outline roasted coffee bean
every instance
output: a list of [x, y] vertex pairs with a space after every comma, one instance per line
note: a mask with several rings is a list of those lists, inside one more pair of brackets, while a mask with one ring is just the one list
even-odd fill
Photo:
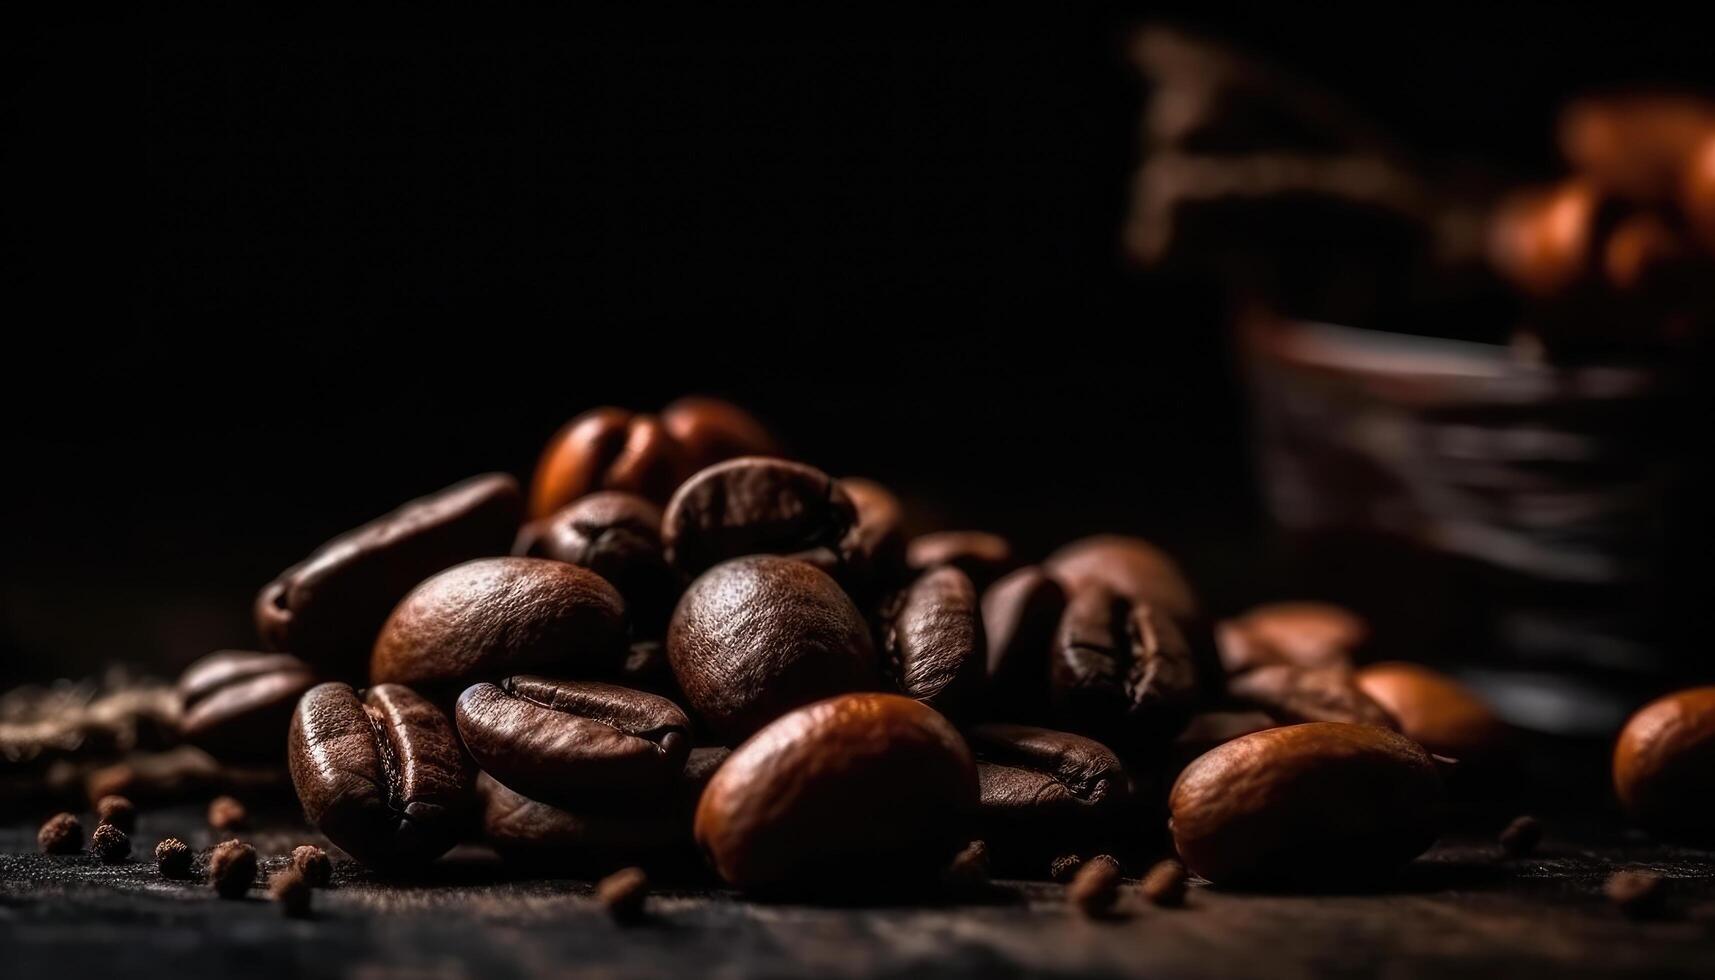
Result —
[[1228, 683], [1228, 692], [1237, 702], [1257, 708], [1283, 724], [1321, 721], [1369, 725], [1397, 729], [1397, 723], [1390, 714], [1360, 689], [1352, 671], [1344, 667], [1311, 668], [1277, 665], [1256, 668], [1232, 678]]
[[306, 818], [335, 844], [364, 864], [380, 868], [408, 867], [435, 859], [454, 843], [470, 799], [470, 774], [452, 722], [434, 705], [408, 688], [388, 683], [371, 688], [361, 697], [347, 685], [329, 682], [312, 689], [302, 698], [290, 724], [289, 767]]
[[288, 868], [275, 874], [269, 879], [268, 890], [270, 898], [278, 904], [285, 916], [293, 918], [306, 918], [310, 916], [313, 898], [313, 888], [301, 872], [294, 868]]
[[251, 845], [232, 839], [219, 844], [210, 852], [207, 871], [208, 882], [220, 897], [227, 899], [243, 898], [253, 883], [257, 873], [258, 865], [256, 852]]
[[1197, 614], [1197, 600], [1186, 579], [1175, 562], [1162, 550], [1141, 539], [1117, 535], [1098, 535], [1075, 541], [1057, 550], [1043, 563], [1044, 570], [1073, 593], [1081, 591], [1085, 585], [1099, 585], [1135, 604], [1148, 605], [1181, 622], [1189, 620]]
[[1562, 153], [1574, 168], [1603, 191], [1633, 202], [1651, 204], [1667, 201], [1677, 192], [1685, 163], [1700, 141], [1715, 132], [1715, 107], [1701, 98], [1660, 94], [1626, 94], [1581, 99], [1568, 106], [1561, 118], [1559, 136]]
[[662, 425], [682, 449], [690, 472], [739, 456], [776, 456], [781, 454], [780, 446], [765, 426], [751, 414], [733, 404], [713, 398], [692, 396], [678, 399], [666, 406], [660, 413]]
[[622, 924], [631, 924], [642, 920], [649, 888], [648, 874], [640, 867], [626, 867], [604, 878], [597, 885], [595, 891], [596, 897], [614, 920]]
[[373, 683], [404, 683], [435, 697], [449, 700], [470, 683], [530, 670], [545, 670], [577, 676], [610, 675], [622, 664], [626, 651], [622, 598], [613, 586], [589, 570], [557, 561], [531, 558], [493, 558], [469, 562], [437, 574], [410, 592], [387, 620], [375, 642], [370, 671]]
[[1167, 741], [1185, 726], [1197, 695], [1195, 672], [1189, 648], [1175, 621], [1150, 605], [1131, 603], [1097, 583], [1073, 588], [1051, 649], [1049, 680], [1051, 706], [1057, 724], [1123, 747]]
[[964, 572], [981, 591], [1018, 566], [1011, 543], [1001, 535], [980, 531], [944, 531], [922, 535], [911, 540], [906, 550], [906, 564], [911, 571], [920, 572], [946, 565], [953, 566]]
[[238, 761], [263, 760], [276, 762], [284, 756], [284, 733], [298, 698], [317, 682], [309, 665], [292, 655], [229, 651], [218, 651], [191, 664], [181, 677], [177, 686], [185, 708], [180, 723], [181, 737], [218, 758]]
[[1535, 851], [1542, 838], [1542, 826], [1536, 818], [1527, 815], [1515, 818], [1498, 836], [1498, 841], [1505, 856], [1515, 858], [1529, 855]]
[[1242, 615], [1218, 624], [1217, 644], [1221, 665], [1230, 676], [1256, 667], [1282, 664], [1303, 667], [1350, 667], [1369, 640], [1370, 630], [1366, 620], [1341, 606], [1317, 602], [1280, 602], [1254, 607]]
[[457, 701], [456, 722], [461, 738], [478, 765], [508, 786], [532, 798], [564, 806], [595, 809], [633, 804], [662, 796], [681, 774], [690, 748], [690, 722], [678, 706], [661, 697], [605, 683], [564, 681], [520, 674], [496, 685], [484, 682], [468, 688]]
[[873, 689], [879, 680], [869, 628], [848, 596], [830, 577], [804, 562], [774, 556], [754, 556], [726, 562], [698, 577], [685, 592], [670, 622], [666, 648], [677, 680], [693, 711], [714, 731], [736, 742], [793, 708], [840, 693]]
[[317, 846], [305, 844], [295, 847], [291, 854], [292, 867], [298, 871], [312, 887], [325, 887], [331, 882], [332, 868], [331, 860], [325, 850]]
[[663, 503], [690, 470], [683, 449], [657, 418], [612, 407], [600, 407], [573, 418], [552, 437], [541, 455], [531, 486], [530, 517], [540, 520], [588, 493], [600, 490], [617, 490], [639, 495], [656, 503]]
[[90, 840], [90, 850], [104, 863], [119, 863], [129, 856], [131, 847], [128, 835], [112, 824], [102, 823], [92, 834]]
[[1678, 691], [1645, 705], [1628, 720], [1619, 735], [1613, 755], [1613, 779], [1618, 798], [1630, 817], [1646, 828], [1671, 835], [1699, 837], [1715, 835], [1715, 685]]
[[194, 854], [190, 848], [178, 838], [170, 837], [159, 842], [154, 852], [158, 871], [164, 877], [171, 879], [185, 879], [190, 877]]
[[1187, 875], [1184, 867], [1178, 861], [1164, 860], [1157, 863], [1140, 881], [1140, 891], [1146, 901], [1153, 905], [1161, 907], [1183, 907], [1187, 892]]
[[134, 833], [137, 814], [135, 805], [125, 797], [117, 795], [108, 795], [101, 798], [96, 805], [98, 823], [112, 824], [127, 834]]
[[1272, 729], [1230, 741], [1196, 760], [1179, 776], [1170, 795], [1170, 828], [1180, 857], [1188, 869], [1216, 884], [1283, 884], [1321, 886], [1379, 878], [1424, 852], [1438, 836], [1445, 801], [1442, 783], [1433, 760], [1422, 747], [1395, 732], [1372, 726], [1314, 723]]
[[220, 796], [210, 802], [207, 812], [207, 823], [210, 828], [221, 831], [237, 830], [247, 826], [248, 815], [245, 807], [240, 801], [230, 796]]
[[1664, 880], [1658, 875], [1651, 872], [1632, 870], [1621, 870], [1613, 873], [1605, 882], [1603, 891], [1608, 900], [1627, 917], [1639, 919], [1659, 918], [1666, 910], [1666, 893]]
[[1547, 190], [1522, 192], [1503, 202], [1494, 215], [1489, 234], [1490, 259], [1501, 274], [1529, 295], [1548, 299], [1566, 292], [1589, 274], [1596, 235], [1597, 214], [1601, 202], [1594, 186], [1584, 178], [1574, 178]]
[[659, 637], [677, 594], [678, 580], [666, 561], [661, 538], [661, 509], [640, 496], [607, 490], [585, 496], [547, 517], [527, 525], [514, 549], [515, 554], [561, 561], [587, 568], [612, 584], [624, 598], [627, 614], [635, 632], [645, 636]]
[[841, 569], [847, 559], [848, 535], [857, 520], [855, 505], [844, 489], [823, 472], [805, 464], [767, 457], [742, 457], [708, 467], [686, 481], [667, 504], [662, 531], [670, 563], [684, 575], [695, 575], [719, 562], [744, 555], [771, 554], [798, 557], [832, 573]]
[[1475, 693], [1451, 677], [1421, 665], [1401, 662], [1387, 662], [1365, 666], [1355, 676], [1358, 687], [1393, 718], [1401, 732], [1433, 753], [1475, 764], [1494, 757], [1505, 740], [1504, 724]]
[[943, 875], [943, 880], [955, 890], [967, 891], [984, 887], [990, 883], [989, 851], [985, 841], [978, 840], [970, 843], [953, 858]]
[[258, 630], [270, 649], [292, 653], [326, 675], [346, 679], [361, 679], [367, 654], [393, 608], [417, 584], [437, 572], [470, 559], [506, 554], [520, 522], [522, 503], [518, 484], [510, 475], [495, 474], [478, 477], [406, 504], [389, 514], [325, 543], [303, 562], [287, 570], [260, 591], [254, 607]]
[[926, 572], [909, 585], [898, 598], [897, 608], [884, 629], [883, 662], [898, 692], [926, 703], [956, 721], [968, 718], [979, 712], [986, 678], [986, 646], [977, 593], [969, 578], [957, 568], [945, 565]]
[[1069, 733], [1019, 725], [987, 724], [970, 727], [964, 734], [977, 763], [980, 797], [979, 828], [1007, 866], [1041, 868], [1043, 857], [1070, 852], [1088, 853], [1104, 845], [1115, 831], [1133, 793], [1132, 781], [1120, 759], [1102, 743]]
[[735, 750], [709, 783], [696, 812], [695, 837], [717, 871], [730, 885], [761, 894], [833, 891], [849, 895], [930, 883], [971, 836], [970, 829], [978, 797], [975, 766], [963, 739], [945, 718], [914, 700], [890, 694], [861, 693], [834, 697], [783, 715]]
[[1066, 889], [1067, 901], [1082, 914], [1092, 917], [1100, 917], [1111, 913], [1118, 898], [1121, 881], [1121, 872], [1117, 861], [1113, 857], [1103, 854], [1082, 863]]
[[835, 481], [853, 503], [856, 519], [837, 550], [842, 559], [843, 583], [850, 590], [863, 594], [902, 580], [905, 574], [904, 510], [896, 496], [881, 484], [864, 478], [846, 477]]
[[63, 855], [79, 853], [83, 846], [83, 834], [81, 824], [75, 815], [62, 812], [45, 821], [38, 831], [37, 840], [40, 850], [46, 854]]
[[983, 593], [981, 608], [987, 647], [989, 717], [1026, 721], [1045, 720], [1048, 708], [1049, 653], [1067, 603], [1063, 586], [1032, 565], [1003, 577]]

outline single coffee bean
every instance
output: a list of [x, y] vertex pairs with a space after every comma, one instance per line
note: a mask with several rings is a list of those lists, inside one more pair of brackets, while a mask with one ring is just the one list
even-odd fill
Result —
[[1422, 747], [1395, 732], [1372, 726], [1314, 722], [1267, 730], [1228, 742], [1193, 762], [1179, 777], [1170, 793], [1170, 827], [1179, 856], [1188, 869], [1216, 884], [1272, 884], [1323, 885], [1379, 878], [1429, 848], [1438, 834], [1445, 803], [1442, 783], [1433, 760]]
[[878, 681], [875, 653], [867, 624], [845, 592], [826, 574], [801, 561], [771, 556], [751, 556], [719, 564], [692, 582], [678, 604], [668, 629], [667, 648], [674, 674], [693, 711], [716, 732], [731, 741], [739, 741], [791, 709], [838, 693], [875, 688]]
[[232, 839], [219, 844], [209, 853], [207, 874], [209, 883], [221, 898], [236, 899], [244, 897], [256, 877], [258, 866], [257, 856], [253, 847], [236, 839]]
[[305, 881], [314, 887], [327, 887], [331, 881], [332, 869], [331, 861], [326, 851], [317, 846], [305, 844], [295, 847], [291, 854], [291, 864], [303, 877]]
[[90, 850], [105, 863], [119, 863], [129, 856], [131, 847], [128, 835], [113, 824], [103, 823], [96, 828], [90, 839]]
[[371, 665], [372, 683], [407, 684], [447, 703], [470, 683], [530, 670], [546, 670], [578, 676], [610, 674], [622, 664], [626, 651], [622, 598], [613, 586], [591, 571], [561, 562], [531, 558], [492, 558], [468, 562], [435, 575], [411, 591], [388, 618], [375, 641]]
[[1612, 874], [1604, 884], [1604, 894], [1611, 903], [1629, 918], [1647, 919], [1660, 917], [1666, 911], [1666, 892], [1664, 880], [1658, 875], [1650, 872], [1631, 870], [1621, 870]]
[[1670, 835], [1703, 836], [1715, 833], [1715, 685], [1678, 691], [1645, 705], [1628, 720], [1617, 739], [1613, 757], [1613, 778], [1617, 796], [1629, 816], [1645, 828]]
[[987, 651], [989, 717], [1023, 721], [1045, 720], [1048, 710], [1049, 653], [1066, 607], [1065, 589], [1036, 566], [1027, 566], [1002, 578], [984, 592], [981, 605]]
[[221, 759], [237, 761], [267, 761], [276, 764], [284, 755], [284, 734], [297, 699], [317, 682], [309, 665], [292, 655], [225, 650], [204, 657], [187, 668], [177, 684], [184, 708], [179, 733], [188, 742]]
[[1078, 911], [1087, 917], [1100, 917], [1110, 914], [1118, 898], [1121, 881], [1121, 872], [1117, 861], [1109, 855], [1102, 854], [1082, 863], [1069, 884], [1066, 891], [1068, 902]]
[[470, 798], [471, 777], [452, 722], [428, 700], [404, 686], [385, 684], [371, 688], [361, 697], [347, 685], [328, 682], [310, 690], [300, 702], [291, 724], [288, 755], [292, 779], [307, 819], [340, 848], [372, 868], [408, 867], [434, 860], [455, 842]]
[[117, 795], [106, 795], [97, 802], [96, 809], [98, 823], [111, 824], [128, 834], [135, 832], [137, 812], [135, 805], [125, 797]]
[[1230, 676], [1256, 667], [1282, 664], [1309, 668], [1351, 667], [1370, 639], [1370, 629], [1365, 619], [1340, 606], [1317, 602], [1276, 602], [1255, 607], [1240, 616], [1221, 622], [1217, 628], [1217, 647], [1222, 666]]
[[979, 819], [983, 834], [1008, 866], [1042, 868], [1042, 859], [1049, 855], [1092, 851], [1104, 845], [1115, 830], [1133, 792], [1132, 781], [1120, 759], [1102, 743], [1070, 733], [1017, 725], [985, 724], [971, 727], [964, 735], [977, 762], [980, 800]]
[[1398, 728], [1395, 719], [1359, 687], [1352, 671], [1344, 667], [1312, 668], [1279, 665], [1256, 668], [1231, 678], [1228, 683], [1228, 695], [1242, 704], [1257, 708], [1283, 724], [1292, 724], [1315, 721], [1336, 722]]
[[781, 456], [781, 447], [765, 426], [751, 414], [733, 404], [714, 398], [691, 396], [678, 399], [666, 406], [660, 413], [662, 425], [683, 451], [690, 473], [729, 459], [742, 456]]
[[767, 457], [742, 457], [711, 466], [695, 474], [676, 491], [665, 509], [662, 531], [669, 562], [683, 574], [691, 577], [719, 562], [746, 555], [771, 554], [799, 557], [829, 572], [838, 572], [849, 557], [847, 536], [857, 520], [855, 505], [844, 489], [823, 472], [805, 464]]
[[1589, 274], [1601, 200], [1594, 185], [1582, 177], [1569, 179], [1549, 189], [1527, 191], [1512, 195], [1497, 208], [1489, 230], [1489, 254], [1492, 262], [1504, 277], [1529, 295], [1545, 300], [1566, 293]]
[[1455, 679], [1425, 666], [1401, 662], [1389, 662], [1367, 665], [1355, 674], [1357, 686], [1396, 721], [1400, 731], [1432, 752], [1472, 765], [1494, 757], [1505, 740], [1505, 726], [1483, 700]]
[[1187, 875], [1184, 867], [1176, 860], [1163, 860], [1155, 865], [1140, 882], [1140, 891], [1147, 902], [1158, 907], [1183, 907], [1187, 892]]
[[474, 558], [506, 554], [520, 521], [522, 503], [517, 481], [502, 473], [473, 478], [410, 504], [328, 542], [260, 590], [255, 609], [258, 630], [270, 649], [290, 652], [330, 677], [361, 679], [365, 656], [391, 611], [419, 582], [446, 568]]
[[830, 698], [783, 715], [736, 749], [711, 780], [697, 809], [694, 835], [716, 870], [732, 886], [756, 893], [811, 893], [835, 889], [848, 894], [930, 883], [970, 836], [971, 820], [978, 800], [975, 765], [961, 736], [944, 717], [915, 701], [897, 695], [862, 693]]
[[1524, 815], [1516, 818], [1499, 834], [1498, 841], [1505, 856], [1511, 858], [1527, 856], [1535, 851], [1541, 840], [1542, 834], [1541, 824], [1535, 817]]
[[244, 828], [248, 822], [248, 813], [243, 804], [233, 797], [223, 795], [212, 800], [207, 811], [207, 822], [210, 828], [220, 831], [230, 831]]
[[622, 869], [602, 879], [597, 885], [595, 891], [597, 899], [616, 922], [623, 924], [633, 924], [643, 919], [649, 884], [648, 874], [641, 868], [633, 866]]
[[1054, 639], [1049, 672], [1051, 709], [1059, 725], [1125, 748], [1165, 741], [1179, 732], [1187, 722], [1198, 692], [1190, 648], [1173, 620], [1150, 605], [1132, 603], [1103, 586], [1086, 584], [1073, 589]]
[[312, 887], [301, 872], [294, 868], [288, 868], [274, 874], [268, 881], [269, 897], [278, 904], [285, 916], [293, 918], [306, 918], [310, 916], [312, 907]]
[[903, 591], [883, 632], [883, 663], [898, 692], [917, 699], [958, 721], [971, 717], [980, 711], [986, 678], [986, 645], [977, 592], [970, 579], [957, 567], [945, 566], [926, 571]]
[[1099, 585], [1135, 604], [1148, 605], [1181, 622], [1192, 619], [1198, 610], [1196, 598], [1179, 567], [1164, 551], [1141, 539], [1117, 535], [1098, 535], [1074, 541], [1054, 552], [1043, 564], [1044, 570], [1074, 594], [1088, 585]]
[[525, 527], [515, 548], [515, 554], [561, 561], [589, 569], [613, 585], [623, 597], [632, 629], [640, 635], [659, 637], [678, 593], [678, 580], [666, 561], [661, 538], [661, 510], [654, 504], [634, 494], [606, 491], [587, 495], [548, 516]]
[[564, 681], [521, 674], [504, 680], [498, 685], [482, 682], [467, 689], [458, 700], [455, 716], [460, 736], [478, 765], [508, 786], [534, 799], [575, 808], [614, 808], [661, 796], [681, 774], [691, 745], [689, 720], [678, 706], [662, 697], [605, 683]]
[[530, 516], [539, 520], [587, 494], [599, 490], [615, 490], [636, 494], [657, 503], [664, 502], [690, 470], [683, 449], [656, 417], [603, 406], [574, 417], [551, 438], [540, 459], [531, 485]]
[[48, 819], [38, 830], [37, 841], [40, 849], [44, 854], [63, 855], [79, 853], [83, 846], [83, 834], [81, 824], [74, 814], [62, 812]]
[[907, 548], [906, 563], [910, 570], [920, 572], [946, 565], [956, 567], [969, 577], [980, 591], [1018, 567], [1011, 542], [999, 535], [981, 531], [944, 531], [922, 535], [911, 540]]
[[1083, 862], [1082, 858], [1075, 854], [1065, 854], [1057, 856], [1050, 861], [1048, 867], [1049, 879], [1055, 883], [1064, 884], [1069, 884], [1076, 875]]
[[177, 838], [170, 837], [158, 842], [154, 852], [158, 871], [164, 877], [171, 879], [185, 879], [190, 877], [194, 853], [185, 843]]
[[842, 583], [849, 589], [863, 595], [902, 580], [905, 576], [904, 510], [897, 497], [885, 487], [874, 481], [857, 477], [844, 477], [835, 482], [853, 502], [856, 519], [837, 551], [843, 558]]

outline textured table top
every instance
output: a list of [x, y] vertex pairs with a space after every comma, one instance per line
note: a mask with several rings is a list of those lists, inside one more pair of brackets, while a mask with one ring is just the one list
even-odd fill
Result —
[[[103, 976], [215, 977], [538, 977], [570, 972], [603, 976], [897, 975], [904, 976], [1088, 975], [1329, 977], [1715, 975], [1715, 851], [1675, 848], [1612, 832], [1585, 829], [1571, 834], [1550, 820], [1544, 845], [1530, 858], [1503, 860], [1487, 837], [1451, 835], [1388, 890], [1369, 894], [1286, 895], [1242, 894], [1195, 886], [1184, 910], [1154, 909], [1128, 891], [1115, 918], [1092, 922], [1070, 913], [1057, 884], [998, 882], [989, 902], [918, 907], [838, 908], [752, 903], [718, 890], [662, 890], [651, 895], [648, 922], [627, 928], [610, 921], [583, 880], [520, 877], [482, 848], [461, 848], [420, 881], [387, 884], [343, 863], [307, 921], [285, 919], [258, 886], [245, 901], [221, 901], [202, 883], [167, 881], [155, 873], [153, 843], [171, 833], [200, 848], [215, 841], [193, 807], [144, 812], [130, 862], [106, 867], [91, 856], [49, 857], [35, 853], [34, 824], [0, 827], [0, 973], [10, 978]], [[1607, 904], [1600, 889], [1609, 872], [1623, 867], [1651, 870], [1667, 879], [1670, 909], [1660, 920], [1632, 921]], [[265, 873], [284, 864], [290, 846], [319, 837], [288, 823], [276, 822], [244, 837], [258, 845]]]

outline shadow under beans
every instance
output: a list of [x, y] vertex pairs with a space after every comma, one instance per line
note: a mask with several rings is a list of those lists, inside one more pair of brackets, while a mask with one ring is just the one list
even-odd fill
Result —
[[1299, 895], [1323, 897], [1428, 894], [1451, 891], [1476, 891], [1497, 889], [1515, 877], [1504, 864], [1483, 860], [1455, 861], [1447, 860], [1425, 861], [1419, 860], [1390, 875], [1367, 878], [1316, 881], [1304, 879], [1283, 880], [1263, 880], [1207, 885], [1221, 893], [1271, 895]]

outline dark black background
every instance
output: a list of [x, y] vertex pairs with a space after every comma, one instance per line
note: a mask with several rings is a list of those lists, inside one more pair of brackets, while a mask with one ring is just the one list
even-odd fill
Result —
[[921, 527], [964, 523], [1013, 531], [1031, 552], [1097, 527], [1149, 533], [1177, 549], [1226, 605], [1283, 587], [1249, 571], [1267, 546], [1246, 455], [1242, 395], [1227, 366], [1219, 292], [1205, 284], [1152, 280], [1126, 267], [1117, 247], [1141, 95], [1121, 53], [1128, 28], [1157, 15], [1228, 37], [1342, 93], [1424, 155], [1524, 177], [1551, 173], [1550, 112], [1569, 93], [1620, 82], [1714, 82], [1707, 32], [1630, 6], [1583, 15], [1562, 7], [1305, 9], [1302, 5], [1113, 7], [1046, 4], [889, 20], [732, 18], [661, 11], [614, 23], [576, 15], [522, 24], [482, 24], [417, 10], [334, 34], [297, 24], [36, 23], [12, 32], [5, 72], [3, 171], [6, 492], [0, 512], [0, 681], [47, 677], [133, 660], [168, 670], [216, 645], [249, 645], [248, 598], [259, 584], [327, 536], [477, 470], [528, 471], [542, 442], [567, 416], [602, 402], [649, 408], [690, 390], [729, 396], [757, 410], [812, 462], [897, 484]]

